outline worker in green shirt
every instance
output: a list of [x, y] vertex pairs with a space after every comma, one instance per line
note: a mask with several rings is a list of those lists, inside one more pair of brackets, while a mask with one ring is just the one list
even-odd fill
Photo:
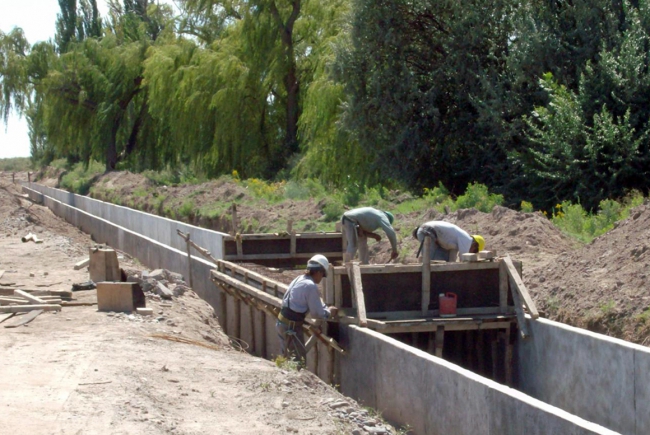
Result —
[[342, 217], [342, 226], [347, 239], [347, 248], [344, 258], [345, 262], [351, 261], [354, 257], [358, 248], [359, 254], [359, 258], [362, 264], [369, 264], [369, 255], [367, 241], [369, 236], [377, 241], [381, 241], [381, 236], [373, 232], [379, 228], [383, 229], [390, 242], [392, 249], [391, 260], [394, 260], [398, 255], [396, 234], [392, 226], [394, 219], [392, 213], [375, 209], [371, 207], [365, 207], [346, 211]]

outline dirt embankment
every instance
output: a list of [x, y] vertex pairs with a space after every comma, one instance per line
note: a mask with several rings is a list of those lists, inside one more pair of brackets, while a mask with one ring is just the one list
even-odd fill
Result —
[[[646, 343], [650, 334], [650, 294], [647, 288], [648, 262], [650, 245], [650, 208], [646, 204], [632, 211], [629, 219], [618, 223], [616, 228], [585, 246], [564, 234], [540, 213], [524, 213], [497, 206], [490, 214], [468, 209], [444, 215], [432, 210], [397, 215], [395, 223], [401, 253], [399, 261], [406, 263], [416, 262], [417, 242], [410, 237], [412, 229], [426, 221], [438, 219], [455, 223], [473, 234], [481, 234], [486, 238], [487, 248], [497, 250], [499, 255], [508, 254], [524, 263], [524, 280], [534, 298], [546, 317], [640, 343]], [[233, 200], [238, 202], [238, 215], [241, 222], [255, 222], [259, 232], [281, 231], [290, 218], [299, 224], [293, 226], [300, 231], [309, 231], [311, 222], [323, 219], [323, 204], [313, 200], [299, 201], [286, 200], [278, 204], [268, 204], [253, 199], [247, 190], [236, 184], [219, 181], [183, 186], [156, 186], [142, 176], [126, 172], [116, 172], [102, 176], [95, 186], [95, 195], [102, 199], [129, 205], [165, 216], [165, 210], [178, 210], [191, 199], [193, 208], [214, 207], [215, 218], [198, 218], [191, 214], [176, 217], [194, 224], [226, 232], [232, 230], [228, 208]], [[388, 262], [391, 247], [385, 237], [378, 243], [371, 242], [370, 251], [374, 263]]]

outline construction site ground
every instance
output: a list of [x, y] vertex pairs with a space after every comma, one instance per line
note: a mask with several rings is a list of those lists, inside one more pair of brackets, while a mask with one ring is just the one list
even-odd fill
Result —
[[[366, 410], [305, 370], [299, 371], [247, 354], [242, 343], [232, 343], [219, 327], [212, 308], [191, 290], [169, 301], [148, 293], [147, 306], [153, 308], [153, 316], [98, 312], [96, 306], [65, 307], [59, 312], [45, 312], [23, 327], [4, 328], [22, 317], [17, 315], [0, 324], [0, 397], [1, 433], [13, 434], [302, 434], [397, 433], [372, 410]], [[10, 174], [2, 174], [0, 181], [0, 269], [5, 271], [0, 280], [0, 286], [31, 289], [70, 290], [72, 283], [88, 281], [87, 269], [74, 270], [73, 265], [88, 256], [88, 248], [94, 244], [90, 237], [53, 215], [47, 208], [32, 203], [20, 196], [19, 187], [12, 184]], [[130, 273], [136, 273], [144, 267], [124, 253], [120, 265]], [[96, 290], [73, 292], [74, 302], [96, 302]], [[30, 232], [36, 234], [44, 243], [22, 243], [20, 238]]]

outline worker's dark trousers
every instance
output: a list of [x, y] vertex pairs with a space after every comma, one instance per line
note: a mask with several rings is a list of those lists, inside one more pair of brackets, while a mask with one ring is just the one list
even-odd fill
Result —
[[291, 322], [289, 325], [278, 320], [276, 323], [276, 329], [281, 342], [281, 347], [282, 353], [285, 357], [294, 359], [304, 366], [306, 365], [306, 355], [304, 335], [301, 323]]

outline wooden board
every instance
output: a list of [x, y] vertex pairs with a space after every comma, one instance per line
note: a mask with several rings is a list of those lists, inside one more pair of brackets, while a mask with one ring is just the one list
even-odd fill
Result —
[[358, 324], [363, 327], [367, 326], [366, 312], [363, 288], [362, 284], [361, 275], [358, 262], [355, 262], [349, 265], [350, 279], [352, 283], [352, 289], [354, 293], [354, 299], [357, 311]]
[[38, 304], [43, 304], [47, 303], [46, 301], [42, 299], [27, 292], [23, 291], [19, 289], [14, 290], [14, 295], [18, 297], [26, 299], [30, 302], [27, 303]]
[[43, 310], [35, 310], [25, 315], [20, 317], [19, 320], [16, 321], [10, 324], [5, 325], [4, 327], [7, 328], [13, 328], [24, 325], [29, 323], [36, 318], [36, 317], [44, 312]]
[[35, 310], [54, 311], [61, 311], [61, 305], [49, 304], [45, 305], [22, 305], [4, 306], [0, 307], [0, 313], [14, 313], [27, 312]]

